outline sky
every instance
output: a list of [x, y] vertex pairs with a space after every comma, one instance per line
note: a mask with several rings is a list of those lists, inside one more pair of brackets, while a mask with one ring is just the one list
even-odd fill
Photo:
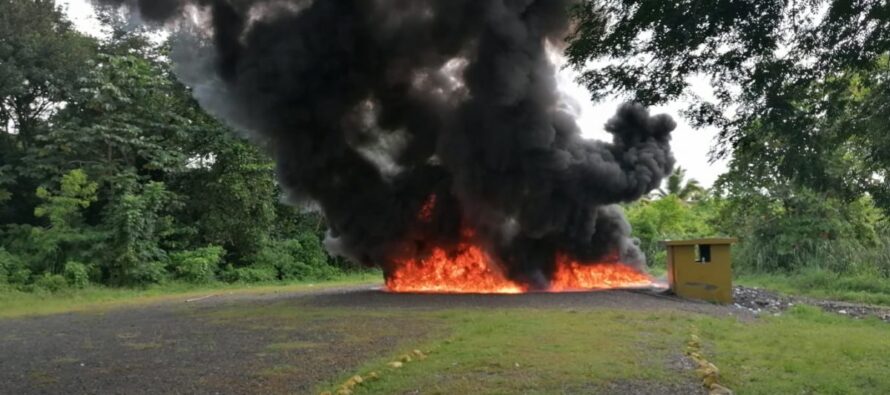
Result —
[[[651, 109], [653, 114], [669, 114], [677, 121], [678, 127], [673, 136], [672, 147], [679, 166], [687, 169], [687, 176], [697, 180], [703, 185], [709, 188], [727, 168], [726, 160], [710, 164], [708, 153], [715, 142], [716, 129], [693, 129], [679, 113], [687, 105], [681, 101]], [[578, 114], [578, 122], [586, 138], [609, 139], [603, 128], [622, 101], [616, 99], [593, 103], [589, 99], [589, 92], [582, 86], [576, 83], [577, 72], [571, 69], [559, 67], [558, 78], [560, 90], [577, 103]], [[79, 30], [92, 35], [100, 35], [101, 27], [88, 0], [55, 0], [59, 4], [67, 7], [68, 16]]]

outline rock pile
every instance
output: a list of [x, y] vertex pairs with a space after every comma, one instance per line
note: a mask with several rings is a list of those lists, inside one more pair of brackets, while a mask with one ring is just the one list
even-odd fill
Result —
[[876, 306], [846, 302], [816, 299], [807, 297], [781, 295], [764, 289], [735, 286], [733, 292], [736, 307], [750, 311], [756, 314], [771, 314], [776, 315], [780, 314], [796, 305], [809, 305], [818, 307], [827, 312], [848, 316], [855, 319], [861, 319], [869, 317], [875, 317], [890, 324], [890, 308], [886, 307]]

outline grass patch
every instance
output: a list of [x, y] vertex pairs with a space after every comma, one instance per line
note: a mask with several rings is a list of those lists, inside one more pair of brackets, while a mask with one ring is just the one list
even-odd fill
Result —
[[162, 348], [162, 344], [154, 342], [143, 343], [133, 342], [130, 342], [122, 344], [126, 347], [138, 351], [153, 350]]
[[58, 383], [58, 378], [47, 372], [41, 371], [33, 371], [29, 373], [28, 377], [30, 381], [38, 386], [46, 386]]
[[345, 276], [332, 281], [320, 282], [272, 283], [266, 284], [232, 284], [218, 283], [202, 285], [196, 285], [180, 283], [172, 283], [141, 289], [94, 287], [76, 290], [71, 289], [53, 293], [45, 292], [23, 292], [11, 290], [0, 291], [0, 318], [10, 318], [56, 314], [69, 312], [102, 311], [106, 309], [190, 299], [219, 294], [269, 294], [354, 284], [380, 282], [382, 275], [372, 272]]
[[742, 323], [729, 320], [703, 319], [698, 321], [709, 358], [720, 368], [724, 384], [742, 393], [760, 394], [801, 393], [843, 394], [856, 393], [870, 394], [890, 393], [890, 340], [890, 325], [875, 320], [859, 321], [823, 312], [815, 307], [798, 306], [784, 317], [771, 317], [751, 323]]
[[[529, 310], [471, 311], [458, 310], [433, 315], [453, 326], [451, 336], [421, 345], [419, 349], [430, 354], [427, 358], [406, 363], [402, 368], [391, 368], [387, 363], [401, 359], [399, 354], [376, 360], [363, 367], [359, 373], [367, 377], [371, 372], [380, 372], [381, 378], [357, 388], [357, 394], [410, 393], [419, 390], [424, 393], [442, 394], [459, 393], [539, 393], [543, 394], [589, 392], [591, 384], [598, 385], [614, 381], [669, 382], [695, 379], [690, 374], [670, 370], [670, 359], [681, 356], [685, 333], [674, 329], [683, 325], [663, 325], [680, 318], [672, 313], [662, 314], [593, 311], [576, 313], [557, 311]], [[345, 376], [327, 386], [334, 387], [350, 377]]]
[[[721, 382], [739, 393], [764, 394], [789, 393], [890, 393], [890, 326], [875, 320], [858, 321], [826, 313], [811, 307], [797, 307], [785, 316], [746, 321], [676, 312], [639, 312], [593, 311], [576, 313], [538, 310], [506, 310], [494, 311], [460, 310], [431, 314], [453, 328], [449, 337], [427, 342], [417, 347], [429, 356], [395, 368], [387, 364], [411, 352], [409, 348], [366, 363], [354, 373], [367, 378], [374, 371], [380, 378], [366, 381], [354, 388], [356, 394], [422, 393], [439, 394], [463, 393], [484, 394], [507, 394], [596, 393], [612, 383], [633, 383], [644, 389], [673, 389], [699, 385], [693, 371], [678, 367], [675, 361], [685, 351], [685, 341], [694, 330], [700, 334], [704, 354], [721, 369]], [[321, 387], [317, 391], [334, 390], [353, 376], [348, 373]]]
[[764, 274], [742, 275], [737, 277], [736, 282], [743, 285], [769, 289], [786, 294], [795, 294], [827, 299], [840, 300], [861, 303], [890, 306], [890, 279], [875, 275], [860, 274], [856, 275], [841, 275], [827, 270], [817, 269], [810, 269], [793, 275], [785, 274]]

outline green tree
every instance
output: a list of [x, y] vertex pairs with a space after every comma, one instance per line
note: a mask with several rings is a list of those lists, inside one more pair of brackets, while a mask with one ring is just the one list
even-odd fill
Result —
[[101, 54], [97, 58], [95, 68], [81, 78], [81, 90], [69, 105], [55, 117], [57, 125], [39, 138], [38, 145], [29, 151], [26, 160], [29, 173], [36, 178], [49, 179], [60, 169], [75, 167], [82, 168], [94, 177], [109, 185], [117, 184], [117, 176], [128, 177], [134, 174], [145, 180], [166, 173], [182, 171], [187, 163], [187, 154], [178, 146], [190, 129], [190, 121], [186, 116], [189, 110], [183, 110], [189, 103], [176, 95], [176, 86], [157, 66], [148, 60], [133, 55], [119, 56]]
[[26, 150], [34, 145], [37, 138], [51, 126], [50, 119], [70, 101], [71, 96], [77, 92], [79, 79], [89, 67], [89, 61], [95, 52], [95, 41], [74, 31], [62, 12], [52, 0], [0, 0], [0, 223], [23, 223], [29, 220], [38, 202], [33, 191], [42, 184], [42, 180], [28, 177], [21, 172], [28, 167], [21, 162]]
[[[885, 181], [890, 164], [886, 118], [885, 95], [871, 92], [886, 92], [887, 76], [886, 57], [890, 48], [887, 25], [890, 20], [890, 6], [886, 1], [872, 0], [757, 1], [751, 0], [706, 1], [616, 0], [583, 1], [573, 8], [577, 23], [568, 52], [571, 64], [583, 71], [581, 80], [597, 99], [610, 95], [628, 96], [644, 104], [658, 104], [684, 97], [692, 102], [685, 114], [697, 126], [714, 126], [720, 129], [720, 144], [713, 154], [726, 157], [731, 151], [739, 171], [752, 176], [795, 183], [818, 192], [833, 192], [837, 197], [851, 202], [868, 191], [882, 207], [890, 207], [890, 187]], [[698, 96], [689, 88], [695, 78], [710, 80], [714, 99]]]
[[245, 141], [237, 138], [225, 127], [209, 127], [203, 134], [201, 149], [195, 151], [191, 167], [177, 177], [176, 183], [179, 193], [193, 198], [185, 199], [181, 217], [194, 225], [197, 245], [218, 245], [223, 247], [236, 265], [249, 264], [248, 259], [254, 255], [271, 239], [277, 217], [276, 208], [279, 193], [274, 178], [274, 166], [270, 158]]
[[668, 178], [665, 183], [666, 187], [658, 190], [657, 195], [661, 197], [674, 196], [678, 197], [682, 201], [687, 202], [701, 198], [706, 192], [697, 180], [693, 179], [686, 179], [686, 169], [681, 167], [677, 167]]
[[61, 103], [65, 102], [76, 88], [77, 80], [87, 68], [87, 61], [94, 51], [94, 42], [73, 30], [70, 23], [52, 0], [0, 0], [0, 127], [8, 144], [13, 140], [16, 145], [27, 146], [32, 143], [44, 121], [61, 107]]
[[705, 199], [690, 205], [675, 194], [669, 194], [664, 197], [653, 201], [641, 201], [628, 206], [626, 210], [628, 219], [633, 229], [634, 236], [640, 239], [642, 249], [649, 259], [650, 265], [663, 265], [665, 261], [665, 251], [660, 243], [666, 240], [714, 236], [715, 231], [711, 226], [717, 213], [715, 201]]
[[163, 239], [173, 233], [173, 218], [166, 214], [174, 198], [162, 182], [150, 182], [143, 185], [134, 182], [119, 192], [106, 208], [102, 228], [108, 236], [104, 246], [105, 256], [101, 268], [108, 283], [116, 285], [135, 285], [160, 282], [164, 278], [163, 267], [167, 260], [167, 253], [161, 247]]
[[883, 212], [874, 206], [874, 201], [867, 195], [850, 202], [804, 188], [779, 187], [768, 190], [762, 189], [747, 189], [743, 192], [738, 192], [722, 206], [715, 222], [717, 227], [743, 239], [738, 248], [738, 265], [746, 269], [758, 271], [792, 271], [813, 267], [843, 272], [856, 271], [863, 267], [875, 268], [884, 265], [885, 275], [890, 275], [890, 256], [880, 256], [887, 246], [886, 235], [882, 235], [881, 224], [885, 219]]
[[41, 187], [37, 191], [37, 196], [45, 202], [35, 209], [35, 216], [39, 218], [48, 218], [51, 228], [71, 228], [79, 224], [82, 220], [80, 210], [87, 208], [96, 201], [97, 184], [89, 181], [84, 171], [77, 169], [69, 172], [62, 179], [59, 191], [56, 195]]
[[38, 218], [45, 218], [48, 222], [47, 226], [31, 228], [30, 238], [32, 242], [32, 270], [39, 272], [61, 273], [65, 263], [70, 260], [76, 260], [84, 257], [85, 253], [90, 250], [90, 245], [96, 242], [97, 235], [88, 228], [83, 219], [83, 211], [96, 201], [97, 184], [89, 180], [84, 172], [80, 169], [71, 171], [63, 176], [58, 190], [52, 191], [40, 187], [36, 194], [43, 201], [35, 210], [34, 215]]
[[0, 281], [25, 289], [83, 287], [90, 282], [120, 286], [149, 284], [171, 279], [195, 282], [213, 281], [219, 273], [229, 280], [262, 281], [329, 277], [335, 272], [319, 241], [325, 230], [323, 219], [282, 204], [271, 157], [202, 110], [189, 89], [174, 78], [167, 44], [158, 45], [143, 31], [128, 30], [115, 13], [100, 13], [100, 19], [106, 24], [107, 38], [97, 40], [77, 34], [51, 0], [0, 1], [0, 171]]

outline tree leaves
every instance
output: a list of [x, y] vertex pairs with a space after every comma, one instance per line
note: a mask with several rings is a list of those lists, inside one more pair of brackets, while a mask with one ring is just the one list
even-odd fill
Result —
[[[643, 0], [581, 1], [573, 11], [578, 22], [567, 51], [571, 64], [583, 72], [581, 80], [597, 99], [610, 95], [626, 95], [644, 104], [659, 104], [683, 98], [692, 103], [684, 113], [696, 127], [716, 126], [720, 131], [720, 141], [713, 153], [717, 158], [732, 155], [732, 170], [727, 178], [766, 188], [781, 182], [793, 183], [851, 201], [866, 192], [876, 196], [881, 207], [890, 208], [890, 195], [884, 181], [890, 165], [886, 117], [888, 95], [872, 94], [887, 85], [887, 55], [890, 50], [890, 3], [877, 0], [779, 0], [665, 1]], [[691, 79], [708, 79], [713, 89], [714, 101], [698, 96], [689, 89]]]
[[[110, 29], [109, 39], [100, 41], [75, 33], [51, 0], [20, 1], [0, 0], [0, 123], [0, 239], [11, 256], [19, 257], [26, 269], [5, 272], [7, 278], [21, 285], [50, 274], [62, 274], [72, 261], [78, 264], [78, 275], [68, 279], [82, 285], [84, 266], [93, 282], [123, 286], [150, 284], [172, 278], [207, 281], [217, 277], [219, 259], [236, 269], [252, 267], [261, 256], [287, 257], [295, 268], [287, 277], [328, 275], [330, 267], [315, 232], [323, 232], [320, 220], [311, 228], [293, 225], [303, 218], [299, 211], [281, 206], [271, 158], [203, 111], [186, 87], [176, 80], [166, 55], [167, 46], [154, 44], [143, 32], [125, 29], [114, 15], [102, 14]], [[187, 257], [207, 250], [219, 257], [209, 266]], [[16, 106], [24, 103], [32, 123], [19, 122], [24, 113]]]

